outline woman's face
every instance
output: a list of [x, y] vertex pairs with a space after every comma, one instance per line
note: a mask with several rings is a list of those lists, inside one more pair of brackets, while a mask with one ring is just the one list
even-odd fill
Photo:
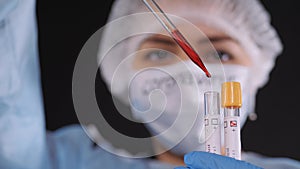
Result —
[[[190, 42], [200, 55], [204, 55], [206, 57], [201, 57], [204, 63], [220, 63], [220, 61], [224, 64], [233, 64], [247, 66], [251, 66], [251, 60], [250, 58], [239, 43], [224, 33], [215, 29], [211, 27], [206, 26], [202, 24], [198, 24], [197, 26], [207, 37], [200, 36], [196, 36], [193, 38], [189, 38]], [[170, 65], [178, 62], [181, 60], [187, 60], [188, 56], [184, 52], [176, 43], [171, 37], [159, 34], [148, 37], [142, 42], [139, 47], [139, 53], [135, 57], [133, 63], [133, 68], [137, 70], [149, 67], [153, 67]], [[216, 49], [213, 51], [209, 43]], [[180, 27], [180, 30], [184, 30], [184, 27]], [[217, 53], [217, 55], [215, 55], [215, 50]]]

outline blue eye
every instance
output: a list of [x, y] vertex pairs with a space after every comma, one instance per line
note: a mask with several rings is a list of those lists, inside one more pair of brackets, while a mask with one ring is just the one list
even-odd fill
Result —
[[156, 51], [152, 51], [146, 54], [145, 58], [146, 60], [155, 61], [160, 61], [169, 59], [173, 57], [173, 56], [170, 52], [162, 50], [154, 50]]
[[228, 53], [221, 51], [217, 51], [218, 58], [223, 62], [226, 62], [230, 60], [231, 58], [231, 57]]
[[207, 55], [209, 57], [205, 58], [208, 59], [206, 60], [213, 63], [219, 61], [223, 62], [227, 62], [231, 60], [232, 59], [231, 55], [225, 52], [221, 51], [216, 51], [218, 52], [214, 52]]

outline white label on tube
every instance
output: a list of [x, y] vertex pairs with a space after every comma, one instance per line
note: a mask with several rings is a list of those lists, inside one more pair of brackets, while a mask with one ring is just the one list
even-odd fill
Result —
[[241, 150], [240, 131], [240, 123], [239, 118], [238, 116], [234, 116], [232, 117], [224, 117], [224, 138], [225, 154], [226, 156], [231, 157], [236, 159], [241, 160]]
[[205, 117], [205, 140], [206, 140], [205, 144], [206, 148], [206, 152], [214, 153], [217, 154], [221, 154], [221, 134], [220, 119], [220, 115], [213, 115], [215, 116], [210, 115]]

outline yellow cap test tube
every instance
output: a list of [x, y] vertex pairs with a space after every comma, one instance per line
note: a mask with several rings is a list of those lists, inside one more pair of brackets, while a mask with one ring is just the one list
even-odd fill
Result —
[[241, 151], [240, 130], [240, 118], [239, 120], [240, 113], [240, 109], [242, 105], [242, 93], [241, 86], [239, 82], [226, 82], [222, 84], [221, 99], [221, 106], [223, 107], [224, 111], [224, 139], [225, 155], [239, 160], [241, 159]]

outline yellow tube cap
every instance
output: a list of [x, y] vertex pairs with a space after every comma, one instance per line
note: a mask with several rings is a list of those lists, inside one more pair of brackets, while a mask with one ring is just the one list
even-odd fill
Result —
[[242, 106], [242, 101], [241, 86], [239, 82], [226, 82], [222, 84], [221, 100], [222, 106], [223, 107], [238, 107], [238, 108]]

